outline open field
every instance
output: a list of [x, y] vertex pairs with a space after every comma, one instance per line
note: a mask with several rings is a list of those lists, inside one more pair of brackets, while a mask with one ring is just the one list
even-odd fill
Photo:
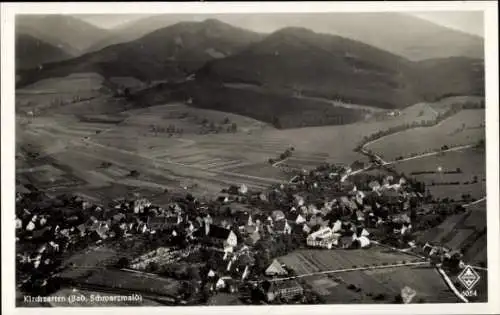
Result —
[[[316, 127], [282, 130], [278, 130], [266, 124], [247, 117], [211, 110], [190, 107], [180, 103], [176, 103], [123, 111], [126, 106], [119, 102], [115, 104], [101, 94], [100, 103], [92, 105], [78, 104], [64, 105], [55, 115], [34, 117], [26, 124], [18, 128], [16, 133], [18, 144], [35, 143], [42, 156], [48, 156], [66, 173], [58, 176], [70, 176], [79, 180], [80, 186], [76, 191], [96, 199], [103, 198], [98, 189], [120, 184], [127, 189], [117, 189], [116, 193], [128, 191], [134, 187], [156, 192], [162, 191], [166, 188], [172, 191], [190, 187], [190, 192], [205, 195], [212, 195], [231, 184], [245, 184], [252, 189], [260, 190], [272, 184], [288, 181], [290, 176], [278, 168], [270, 165], [267, 160], [277, 157], [292, 145], [295, 149], [291, 157], [282, 163], [287, 167], [311, 169], [325, 162], [349, 164], [356, 160], [367, 161], [364, 156], [353, 151], [354, 147], [367, 135], [390, 126], [414, 121], [420, 119], [435, 119], [435, 111], [427, 104], [417, 104], [404, 109], [399, 116], [386, 116], [351, 125]], [[199, 134], [200, 129], [212, 122], [217, 126], [228, 126], [234, 122], [237, 126], [237, 133], [222, 131], [218, 133]], [[151, 126], [166, 128], [172, 125], [183, 132], [170, 135], [164, 132], [154, 132]], [[75, 190], [73, 185], [62, 182], [54, 186], [53, 192]], [[65, 85], [55, 79], [39, 85], [46, 89]], [[26, 163], [22, 156], [18, 161], [18, 168], [32, 167], [34, 162]], [[99, 77], [95, 77], [94, 86], [85, 87], [93, 91], [101, 82]], [[140, 173], [136, 178], [128, 176], [133, 169]], [[49, 179], [55, 176], [49, 173], [40, 175]], [[94, 110], [85, 111], [86, 106], [95, 106]], [[109, 107], [112, 114], [108, 114], [103, 109]], [[26, 122], [26, 116], [18, 120]], [[76, 87], [70, 84], [68, 89]]]
[[174, 279], [160, 277], [156, 275], [150, 275], [142, 273], [138, 273], [116, 270], [107, 269], [97, 271], [90, 276], [82, 281], [82, 285], [87, 286], [92, 286], [118, 289], [139, 294], [142, 292], [153, 294], [169, 296], [177, 298], [181, 288], [180, 282]]
[[49, 108], [58, 108], [82, 99], [89, 99], [102, 96], [110, 91], [104, 87], [104, 78], [98, 74], [92, 73], [81, 73], [77, 74], [73, 74], [63, 78], [57, 78], [45, 79], [25, 87], [16, 90], [16, 111], [32, 111], [37, 112]]
[[116, 261], [120, 254], [112, 248], [105, 246], [95, 246], [75, 253], [66, 259], [65, 258], [64, 270], [59, 274], [62, 278], [73, 279], [85, 276], [97, 269], [102, 268]]
[[[431, 156], [424, 157], [412, 160], [398, 162], [393, 165], [397, 171], [413, 177], [425, 183], [433, 196], [440, 198], [452, 198], [456, 200], [461, 199], [462, 194], [470, 194], [473, 198], [480, 199], [486, 195], [486, 183], [485, 154], [484, 149], [469, 148], [460, 151], [448, 152]], [[459, 185], [433, 185], [433, 183], [454, 182], [459, 182]], [[414, 172], [423, 172], [435, 172], [436, 173], [424, 174], [411, 174]], [[445, 173], [455, 171], [460, 168], [461, 173]], [[477, 183], [473, 183], [474, 176], [477, 176]], [[441, 172], [438, 171], [438, 167], [442, 168]]]
[[346, 269], [359, 267], [388, 264], [395, 264], [404, 261], [408, 262], [421, 260], [411, 255], [403, 254], [399, 252], [393, 251], [378, 246], [374, 246], [368, 249], [358, 250], [343, 250], [339, 249], [329, 250], [299, 250], [277, 259], [292, 269], [298, 274], [306, 274], [330, 270]]
[[332, 288], [330, 298], [334, 301], [341, 302], [342, 296], [337, 295], [336, 290], [345, 290], [345, 286], [353, 285], [363, 290], [358, 292], [358, 296], [363, 295], [370, 295], [372, 302], [377, 303], [373, 298], [379, 294], [384, 294], [385, 298], [378, 303], [395, 302], [394, 298], [399, 295], [404, 287], [408, 286], [415, 290], [417, 294], [414, 298], [413, 303], [417, 302], [421, 299], [428, 303], [454, 303], [458, 301], [457, 297], [452, 292], [434, 268], [426, 267], [399, 267], [373, 272], [347, 272], [338, 275], [344, 284]]
[[349, 164], [356, 160], [363, 159], [363, 156], [353, 151], [363, 138], [381, 130], [385, 130], [391, 127], [423, 121], [432, 120], [436, 118], [438, 113], [427, 103], [420, 103], [408, 107], [400, 111], [400, 114], [396, 116], [390, 116], [386, 114], [380, 115], [366, 121], [347, 125], [334, 126], [312, 127], [281, 130], [266, 130], [260, 138], [277, 138], [294, 146], [297, 152], [320, 153], [328, 155], [326, 160], [338, 163], [345, 163]]
[[375, 152], [385, 159], [389, 160], [393, 160], [400, 156], [404, 157], [414, 153], [423, 153], [438, 150], [445, 145], [449, 147], [471, 144], [476, 144], [480, 139], [484, 139], [485, 135], [484, 124], [485, 123], [484, 110], [464, 110], [432, 127], [425, 127], [415, 128], [396, 133], [382, 138], [367, 145], [367, 148]]

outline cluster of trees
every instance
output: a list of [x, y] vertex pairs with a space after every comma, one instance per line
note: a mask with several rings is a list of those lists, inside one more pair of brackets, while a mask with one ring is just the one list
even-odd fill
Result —
[[170, 136], [174, 135], [175, 134], [182, 135], [184, 131], [182, 128], [176, 128], [176, 126], [172, 124], [171, 124], [165, 128], [164, 127], [160, 127], [155, 125], [151, 125], [150, 127], [150, 131], [154, 133], [156, 135], [159, 133], [166, 133]]
[[[391, 127], [385, 130], [382, 130], [372, 134], [364, 137], [360, 144], [356, 147], [356, 151], [360, 151], [364, 145], [370, 142], [389, 135], [406, 130], [419, 127], [431, 127], [452, 116], [458, 112], [462, 109], [467, 108], [468, 105], [463, 105], [461, 106], [452, 106], [450, 109], [443, 113], [438, 114], [435, 120], [415, 121], [410, 124], [404, 124]], [[444, 150], [448, 149], [448, 146], [444, 146], [440, 149]]]
[[296, 149], [293, 147], [291, 147], [287, 149], [282, 153], [275, 159], [271, 158], [267, 161], [271, 164], [273, 164], [277, 162], [282, 161], [292, 156], [292, 152]]
[[108, 168], [112, 166], [113, 164], [110, 162], [105, 162], [105, 161], [101, 163], [100, 168]]
[[117, 88], [115, 93], [115, 97], [122, 97], [129, 98], [131, 96], [131, 92], [129, 88], [127, 87], [119, 87], [121, 88]]
[[[462, 183], [458, 182], [460, 181], [445, 182], [438, 182], [432, 181], [431, 184], [431, 186], [435, 186], [450, 185], [461, 185]], [[463, 182], [463, 185], [474, 184], [479, 183], [478, 176], [473, 176], [472, 180]], [[445, 174], [450, 174], [448, 173], [447, 173]], [[452, 172], [451, 174], [453, 174]]]
[[255, 258], [255, 266], [256, 270], [260, 273], [264, 271], [271, 263], [274, 258], [281, 256], [300, 248], [300, 247], [305, 246], [305, 240], [304, 236], [301, 231], [292, 230], [292, 234], [288, 236], [269, 237], [263, 238], [256, 243], [254, 248]]
[[419, 217], [419, 218], [414, 225], [415, 230], [427, 230], [437, 226], [441, 224], [448, 216], [465, 212], [467, 210], [463, 206], [459, 205], [455, 205], [447, 203], [441, 203], [434, 206], [430, 214], [423, 216]]
[[[432, 174], [439, 173], [436, 171], [414, 171], [409, 174], [414, 175], [419, 175], [428, 174]], [[455, 170], [442, 172], [444, 174], [458, 174], [462, 173], [462, 172], [461, 168], [456, 168]]]
[[131, 170], [129, 174], [130, 177], [132, 177], [136, 178], [140, 176], [140, 172], [136, 170]]
[[210, 133], [221, 133], [225, 131], [225, 132], [230, 133], [235, 133], [238, 131], [238, 127], [236, 123], [234, 122], [230, 122], [229, 118], [225, 117], [221, 123], [217, 124], [213, 121], [209, 121], [208, 119], [204, 118], [201, 122], [202, 128], [200, 131], [201, 134]]

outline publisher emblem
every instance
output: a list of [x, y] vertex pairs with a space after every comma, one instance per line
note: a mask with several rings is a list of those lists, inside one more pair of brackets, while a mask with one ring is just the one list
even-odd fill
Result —
[[480, 278], [479, 274], [471, 267], [470, 266], [466, 266], [466, 268], [459, 274], [458, 279], [467, 290], [470, 290], [479, 282]]

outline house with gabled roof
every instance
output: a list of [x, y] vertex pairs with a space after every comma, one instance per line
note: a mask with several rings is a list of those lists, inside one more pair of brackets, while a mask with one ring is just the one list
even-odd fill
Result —
[[195, 232], [195, 236], [204, 238], [211, 244], [215, 246], [217, 249], [225, 251], [225, 252], [232, 251], [234, 247], [238, 244], [237, 236], [232, 230], [223, 228], [212, 224], [205, 224], [204, 227]]
[[287, 220], [280, 220], [276, 222], [275, 222], [273, 226], [273, 231], [278, 234], [291, 234], [291, 232], [292, 230], [290, 225], [289, 225]]
[[302, 296], [304, 290], [297, 280], [286, 280], [282, 281], [267, 281], [262, 284], [262, 288], [266, 296], [267, 301], [270, 302], [274, 300], [279, 297], [284, 300], [288, 300], [292, 299], [296, 297]]
[[294, 212], [289, 212], [287, 215], [287, 220], [291, 223], [299, 225], [299, 224], [303, 224], [307, 222], [306, 218], [296, 211], [292, 211]]
[[288, 274], [288, 272], [284, 269], [282, 265], [278, 260], [274, 259], [272, 262], [265, 271], [265, 274], [269, 276], [283, 276]]

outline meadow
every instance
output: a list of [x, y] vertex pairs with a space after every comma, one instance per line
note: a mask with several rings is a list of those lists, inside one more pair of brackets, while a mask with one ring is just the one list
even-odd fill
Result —
[[[380, 294], [384, 294], [384, 298], [377, 302], [381, 303], [394, 302], [395, 297], [400, 294], [402, 289], [407, 286], [415, 290], [417, 294], [412, 301], [414, 303], [422, 302], [433, 303], [455, 303], [459, 300], [447, 286], [445, 282], [434, 268], [428, 267], [397, 267], [389, 269], [379, 270], [376, 272], [365, 271], [357, 272], [347, 272], [338, 275], [347, 286], [351, 285], [364, 289], [357, 294], [370, 296], [377, 303], [375, 297]], [[331, 296], [336, 299], [336, 288], [333, 288]]]
[[181, 283], [174, 279], [161, 277], [154, 275], [147, 275], [143, 273], [136, 273], [118, 270], [105, 269], [94, 272], [90, 277], [82, 280], [82, 285], [109, 288], [120, 290], [124, 290], [127, 292], [132, 292], [165, 296], [169, 296], [175, 298], [179, 296], [181, 289]]
[[458, 113], [434, 126], [430, 127], [422, 127], [410, 129], [387, 136], [370, 143], [366, 147], [380, 155], [384, 159], [391, 161], [396, 159], [401, 156], [406, 158], [412, 154], [420, 154], [440, 150], [444, 145], [450, 148], [463, 145], [476, 144], [485, 137], [484, 123], [485, 123], [484, 110], [463, 110]]
[[324, 271], [366, 267], [382, 265], [395, 264], [406, 262], [422, 261], [414, 256], [390, 250], [378, 246], [374, 246], [368, 249], [356, 250], [344, 250], [340, 249], [328, 250], [299, 250], [278, 258], [278, 260], [294, 270], [298, 274], [306, 274]]
[[[393, 166], [397, 171], [425, 183], [433, 196], [439, 198], [451, 198], [457, 200], [462, 199], [462, 194], [470, 194], [472, 198], [480, 199], [486, 195], [486, 182], [485, 153], [484, 149], [476, 148], [469, 148], [463, 150], [443, 153], [431, 156], [424, 157], [412, 160], [397, 162]], [[439, 183], [449, 183], [458, 181], [459, 185], [439, 185]], [[434, 173], [418, 174], [421, 171]], [[458, 171], [457, 168], [461, 171], [457, 173], [446, 173]], [[477, 182], [473, 182], [476, 176]]]
[[[398, 116], [391, 116], [379, 111], [376, 116], [354, 124], [278, 130], [268, 124], [248, 117], [212, 110], [191, 107], [181, 102], [135, 109], [122, 98], [115, 98], [106, 91], [109, 84], [96, 74], [80, 74], [64, 78], [43, 80], [19, 91], [20, 102], [43, 103], [40, 92], [49, 93], [53, 99], [67, 94], [84, 92], [95, 97], [89, 100], [67, 104], [50, 113], [30, 117], [19, 115], [16, 137], [17, 145], [36, 144], [35, 151], [52, 159], [41, 164], [57, 164], [57, 168], [80, 181], [78, 189], [71, 185], [54, 185], [54, 192], [73, 190], [97, 199], [103, 198], [100, 188], [118, 193], [140, 188], [153, 193], [164, 190], [179, 191], [189, 187], [190, 192], [205, 195], [214, 195], [227, 186], [245, 184], [251, 189], [262, 190], [271, 184], [287, 182], [291, 175], [269, 163], [270, 158], [274, 159], [290, 147], [294, 148], [293, 155], [281, 164], [286, 167], [311, 169], [326, 162], [351, 164], [355, 160], [367, 162], [366, 158], [353, 150], [364, 137], [379, 130], [419, 120], [434, 120], [437, 114], [430, 104], [417, 104], [404, 109]], [[18, 162], [18, 168], [31, 167], [36, 159], [27, 163], [21, 156]], [[127, 85], [140, 84], [120, 79], [110, 84]], [[66, 175], [41, 173], [42, 179]], [[111, 190], [112, 185], [121, 185], [122, 189]], [[130, 176], [132, 171], [136, 171], [136, 176]]]

